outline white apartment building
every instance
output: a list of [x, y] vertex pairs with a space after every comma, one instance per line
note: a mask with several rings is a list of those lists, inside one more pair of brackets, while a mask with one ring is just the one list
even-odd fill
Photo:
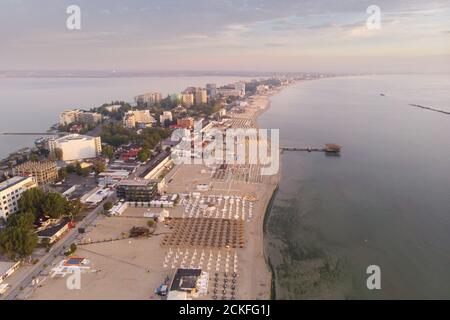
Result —
[[52, 139], [48, 140], [48, 148], [51, 153], [57, 148], [61, 149], [63, 154], [62, 160], [67, 161], [74, 161], [78, 160], [94, 158], [100, 155], [102, 150], [101, 143], [101, 137], [95, 137], [87, 136], [76, 134], [72, 134], [56, 139]]
[[64, 126], [76, 122], [91, 124], [95, 124], [102, 121], [102, 115], [98, 113], [86, 112], [76, 109], [74, 110], [67, 110], [61, 113], [60, 116], [59, 124]]
[[78, 113], [77, 120], [78, 122], [88, 124], [96, 124], [102, 121], [103, 118], [101, 114], [99, 113], [87, 112], [83, 112], [79, 114]]
[[66, 110], [60, 114], [60, 118], [59, 123], [61, 125], [68, 125], [77, 121], [79, 114], [81, 114], [83, 112], [75, 108], [75, 110]]
[[149, 127], [153, 126], [156, 122], [156, 121], [151, 114], [149, 110], [133, 110], [135, 111], [130, 111], [125, 114], [123, 119], [123, 123], [125, 127], [130, 128], [140, 127], [139, 128]]
[[158, 103], [162, 100], [162, 96], [160, 92], [149, 92], [151, 93], [146, 93], [135, 97], [135, 100], [138, 105], [146, 104], [147, 105], [152, 105]]
[[28, 190], [37, 186], [36, 182], [34, 181], [32, 177], [25, 177], [17, 176], [0, 183], [0, 218], [7, 218], [11, 214], [15, 213], [19, 210], [18, 206], [18, 202], [22, 193]]

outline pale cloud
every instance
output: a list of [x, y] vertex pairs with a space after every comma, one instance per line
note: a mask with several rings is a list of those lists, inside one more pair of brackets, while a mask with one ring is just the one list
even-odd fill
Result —
[[37, 65], [47, 69], [68, 68], [63, 60], [68, 60], [73, 68], [87, 69], [92, 68], [150, 68], [156, 64], [161, 68], [183, 67], [187, 69], [198, 68], [274, 68], [289, 63], [300, 66], [297, 61], [317, 61], [314, 57], [328, 57], [337, 61], [343, 56], [357, 56], [368, 60], [374, 55], [387, 56], [441, 56], [450, 55], [449, 40], [450, 3], [443, 1], [412, 0], [408, 1], [377, 1], [382, 10], [382, 27], [379, 31], [366, 29], [367, 7], [373, 1], [295, 0], [193, 0], [135, 1], [101, 0], [95, 1], [79, 0], [83, 16], [83, 30], [75, 33], [67, 31], [64, 26], [66, 0], [42, 0], [52, 6], [36, 5], [34, 1], [9, 0], [0, 4], [0, 19], [6, 27], [0, 30], [0, 68], [33, 68]]

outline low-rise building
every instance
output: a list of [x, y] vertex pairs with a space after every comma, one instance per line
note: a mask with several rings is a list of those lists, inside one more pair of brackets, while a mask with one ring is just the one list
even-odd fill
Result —
[[158, 184], [156, 181], [143, 179], [126, 179], [128, 180], [123, 180], [118, 183], [116, 189], [117, 197], [126, 201], [145, 202], [150, 202], [157, 193]]
[[161, 125], [164, 125], [166, 121], [172, 122], [173, 121], [172, 112], [168, 111], [164, 111], [162, 115], [160, 115], [160, 121]]
[[148, 163], [147, 168], [140, 176], [141, 178], [148, 179], [159, 179], [162, 174], [166, 171], [170, 170], [173, 166], [173, 161], [171, 157], [171, 153], [167, 151], [162, 151], [157, 155]]
[[208, 283], [209, 277], [209, 273], [205, 272], [200, 269], [185, 269], [180, 268], [176, 272], [172, 280], [167, 298], [167, 300], [186, 300], [194, 298], [198, 298], [207, 294]]
[[32, 176], [35, 181], [40, 185], [50, 183], [55, 181], [58, 176], [58, 172], [57, 168], [56, 161], [29, 161], [19, 165], [13, 168], [13, 174], [17, 176]]
[[98, 178], [98, 185], [101, 186], [113, 186], [115, 185], [122, 180], [128, 178], [129, 174], [130, 173], [126, 170], [109, 170], [99, 173]]
[[125, 127], [130, 128], [136, 128], [136, 127], [140, 128], [151, 127], [155, 125], [156, 121], [151, 114], [149, 110], [133, 110], [135, 111], [130, 111], [125, 114], [123, 119], [123, 123]]
[[83, 195], [80, 199], [80, 202], [84, 204], [89, 207], [94, 207], [96, 206], [108, 197], [111, 193], [111, 191], [107, 188], [101, 186], [93, 189], [87, 193]]
[[78, 160], [95, 158], [101, 155], [102, 148], [101, 145], [101, 138], [76, 134], [71, 134], [57, 139], [53, 138], [48, 140], [48, 151], [53, 152], [57, 149], [62, 149], [62, 160], [67, 161], [74, 161]]
[[119, 108], [122, 106], [120, 105], [109, 105], [111, 106], [107, 106], [103, 108], [109, 112], [113, 112], [119, 110]]
[[190, 129], [194, 127], [194, 119], [192, 117], [188, 117], [186, 118], [178, 118], [177, 121], [177, 126], [186, 129]]
[[18, 262], [12, 261], [2, 261], [4, 260], [0, 261], [0, 284], [2, 283], [10, 276], [20, 267], [21, 263], [19, 260]]
[[19, 210], [18, 202], [23, 192], [24, 192], [32, 188], [38, 187], [36, 183], [31, 177], [23, 177], [17, 176], [0, 183], [0, 218], [6, 219], [10, 214], [15, 213]]
[[39, 227], [36, 231], [39, 243], [42, 243], [46, 241], [51, 244], [57, 241], [65, 232], [69, 230], [71, 223], [71, 219], [67, 216], [57, 220], [40, 228]]

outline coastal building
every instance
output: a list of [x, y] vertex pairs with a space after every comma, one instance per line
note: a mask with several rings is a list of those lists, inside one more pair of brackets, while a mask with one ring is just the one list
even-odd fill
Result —
[[53, 138], [48, 140], [48, 150], [53, 153], [57, 148], [62, 150], [62, 160], [67, 161], [74, 161], [78, 160], [94, 158], [100, 155], [102, 150], [101, 145], [101, 137], [95, 137], [87, 136], [76, 134], [71, 134], [57, 139]]
[[166, 121], [170, 122], [174, 121], [173, 120], [172, 112], [168, 111], [164, 111], [162, 115], [160, 115], [160, 121], [161, 125], [163, 125], [167, 122]]
[[67, 110], [61, 113], [60, 115], [60, 119], [59, 124], [63, 126], [65, 125], [69, 125], [76, 122], [86, 124], [94, 124], [98, 123], [102, 121], [102, 115], [99, 113], [87, 112], [76, 109], [72, 110]]
[[77, 122], [78, 117], [82, 112], [81, 110], [75, 109], [73, 110], [66, 110], [61, 113], [60, 116], [59, 124], [63, 126], [66, 125], [68, 125], [72, 123]]
[[0, 217], [5, 219], [11, 214], [16, 213], [19, 209], [18, 202], [23, 192], [33, 188], [37, 187], [36, 182], [30, 177], [23, 177], [17, 176], [0, 183]]
[[125, 127], [130, 128], [136, 128], [136, 127], [140, 128], [151, 127], [155, 125], [156, 124], [156, 120], [151, 115], [149, 110], [133, 110], [135, 111], [130, 111], [125, 114], [123, 119], [123, 123]]
[[194, 105], [194, 94], [192, 93], [182, 93], [181, 96], [182, 103], [186, 106], [189, 107], [193, 105]]
[[207, 99], [207, 90], [202, 88], [196, 88], [195, 93], [195, 104], [197, 105], [206, 104], [208, 100]]
[[56, 161], [28, 161], [13, 168], [13, 175], [18, 176], [32, 176], [34, 180], [40, 185], [50, 183], [55, 181], [58, 176], [58, 172], [57, 168]]
[[192, 117], [189, 117], [185, 118], [177, 119], [177, 126], [186, 129], [190, 129], [194, 127], [194, 119]]
[[213, 100], [216, 99], [217, 93], [217, 84], [213, 83], [208, 83], [210, 84], [206, 84], [206, 88], [209, 98]]
[[245, 96], [246, 92], [246, 83], [242, 81], [235, 83], [234, 88], [235, 86], [235, 90], [240, 92], [240, 96]]
[[230, 88], [227, 87], [223, 88], [218, 88], [217, 91], [217, 95], [225, 98], [232, 97], [240, 97], [242, 93], [240, 90], [236, 90], [235, 88]]
[[108, 106], [104, 107], [105, 110], [109, 112], [113, 112], [118, 111], [121, 106], [122, 105], [110, 105], [112, 106]]
[[150, 93], [146, 93], [136, 96], [135, 99], [136, 103], [140, 106], [148, 106], [153, 105], [158, 103], [162, 100], [162, 96], [160, 92], [148, 92]]
[[128, 179], [120, 181], [117, 185], [116, 188], [117, 197], [126, 201], [145, 202], [150, 202], [157, 193], [158, 184], [156, 181], [143, 179], [136, 179], [134, 180]]
[[99, 113], [87, 112], [83, 112], [79, 114], [78, 113], [77, 121], [81, 123], [86, 124], [94, 125], [101, 122], [103, 118], [101, 114]]

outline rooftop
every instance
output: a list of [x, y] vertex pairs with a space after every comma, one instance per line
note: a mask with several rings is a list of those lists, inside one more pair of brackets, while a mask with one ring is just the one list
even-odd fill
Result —
[[93, 140], [97, 138], [97, 137], [88, 136], [84, 135], [74, 134], [70, 134], [57, 139], [55, 139], [55, 141], [62, 142], [66, 142], [76, 140]]
[[143, 179], [126, 179], [128, 180], [123, 180], [118, 183], [119, 186], [147, 186], [151, 184], [155, 184], [155, 181], [151, 180]]
[[1, 277], [18, 263], [19, 262], [9, 261], [0, 261], [0, 277]]
[[184, 291], [189, 290], [189, 291], [195, 288], [198, 277], [200, 277], [201, 273], [201, 269], [178, 269], [173, 279], [170, 289], [170, 291]]
[[17, 177], [13, 177], [1, 183], [0, 184], [0, 192], [7, 189], [11, 187], [28, 179], [32, 179], [30, 177], [26, 177], [16, 176]]
[[156, 156], [147, 164], [147, 168], [140, 176], [141, 178], [145, 177], [156, 167], [163, 161], [168, 157], [172, 154], [171, 153], [165, 150], [161, 152]]
[[37, 235], [40, 237], [51, 237], [53, 236], [63, 228], [70, 222], [70, 218], [68, 217], [64, 217], [58, 223], [51, 226], [42, 230], [37, 232]]

